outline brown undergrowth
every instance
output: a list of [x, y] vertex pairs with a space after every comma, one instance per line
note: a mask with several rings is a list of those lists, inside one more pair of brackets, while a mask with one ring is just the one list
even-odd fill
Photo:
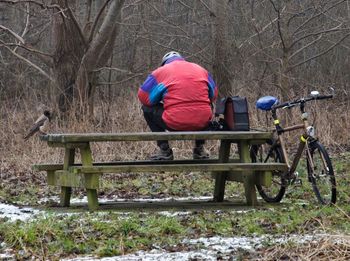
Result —
[[[1, 140], [0, 147], [0, 153], [1, 159], [14, 159], [20, 168], [28, 166], [31, 162], [46, 159], [50, 161], [61, 157], [56, 151], [49, 148], [36, 137], [32, 137], [29, 141], [25, 142], [22, 138], [31, 125], [42, 112], [43, 108], [48, 108], [47, 103], [42, 102], [40, 106], [36, 106], [29, 101], [17, 100], [3, 101], [0, 111], [1, 122], [0, 129]], [[51, 133], [101, 132], [143, 132], [149, 130], [143, 118], [141, 109], [135, 93], [126, 93], [109, 103], [102, 103], [96, 102], [94, 115], [88, 119], [79, 119], [73, 113], [65, 117], [59, 114], [55, 108], [50, 108], [55, 111], [51, 126]], [[346, 151], [349, 144], [350, 115], [347, 113], [349, 104], [344, 103], [339, 105], [336, 99], [307, 104], [307, 109], [310, 115], [310, 123], [314, 123], [321, 141], [332, 150]], [[108, 160], [114, 157], [118, 157], [126, 159], [136, 159], [143, 158], [157, 147], [152, 142], [133, 143], [111, 143], [96, 144], [94, 149]], [[249, 97], [253, 95], [248, 93], [250, 112], [250, 123], [252, 128], [269, 128], [273, 127], [270, 117], [266, 117], [265, 113], [254, 108], [257, 97]], [[187, 156], [187, 150], [192, 144], [175, 143], [171, 144], [180, 156]], [[287, 120], [290, 124], [301, 123], [299, 109], [293, 108], [292, 118]], [[287, 113], [282, 110], [278, 113], [285, 124]], [[209, 143], [209, 149], [215, 150], [215, 144]], [[294, 138], [291, 134], [290, 144], [296, 143]]]
[[309, 242], [304, 244], [300, 244], [277, 246], [271, 247], [258, 252], [257, 260], [315, 260], [320, 261], [337, 260], [337, 261], [350, 259], [350, 240], [349, 236], [344, 235], [340, 236], [339, 235], [333, 236], [329, 236], [325, 237], [318, 241]]

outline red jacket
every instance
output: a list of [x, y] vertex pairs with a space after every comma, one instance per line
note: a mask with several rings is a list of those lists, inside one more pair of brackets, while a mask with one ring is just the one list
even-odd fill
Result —
[[151, 106], [163, 101], [164, 105], [164, 112], [162, 117], [167, 126], [173, 130], [188, 131], [202, 130], [207, 126], [212, 116], [211, 104], [217, 97], [218, 89], [211, 75], [203, 68], [197, 64], [188, 62], [181, 58], [177, 57], [166, 64], [152, 72], [140, 88], [138, 92], [138, 97], [143, 104], [147, 106]]

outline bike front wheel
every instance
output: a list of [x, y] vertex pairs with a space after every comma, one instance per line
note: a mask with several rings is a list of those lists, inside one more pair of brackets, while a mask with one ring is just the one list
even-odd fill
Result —
[[329, 156], [325, 148], [322, 144], [317, 141], [312, 141], [314, 142], [309, 143], [310, 156], [311, 157], [307, 156], [307, 167], [309, 180], [312, 184], [313, 190], [318, 200], [322, 204], [327, 204], [336, 203], [336, 182], [333, 167]]
[[[286, 185], [287, 183], [282, 173], [278, 171], [272, 171], [272, 182], [271, 186], [255, 185], [261, 197], [267, 202], [272, 203], [276, 203], [281, 201], [285, 193], [286, 189]], [[271, 141], [267, 143], [260, 145], [255, 145], [251, 147], [250, 155], [252, 162], [263, 162], [261, 163], [276, 162], [283, 163], [284, 161], [281, 147], [277, 145], [278, 146], [269, 145], [273, 142]]]

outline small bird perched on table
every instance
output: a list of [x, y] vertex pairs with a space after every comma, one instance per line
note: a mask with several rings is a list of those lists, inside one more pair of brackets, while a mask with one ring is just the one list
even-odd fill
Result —
[[45, 110], [43, 114], [36, 120], [34, 124], [30, 129], [28, 133], [24, 138], [25, 141], [37, 132], [39, 132], [40, 135], [46, 135], [47, 133], [48, 127], [51, 120], [51, 115], [50, 111], [46, 110]]

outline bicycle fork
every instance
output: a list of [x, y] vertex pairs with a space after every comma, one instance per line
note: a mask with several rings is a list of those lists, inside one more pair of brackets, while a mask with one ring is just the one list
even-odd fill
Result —
[[[307, 158], [309, 166], [309, 179], [310, 183], [312, 180], [310, 179], [315, 179], [317, 178], [315, 174], [315, 168], [316, 170], [315, 164], [313, 158], [311, 154], [311, 150], [310, 145], [312, 145], [312, 142], [316, 142], [316, 140], [312, 140], [314, 141], [309, 142], [306, 147]], [[327, 165], [326, 159], [325, 159], [323, 154], [321, 153], [319, 154], [320, 156], [323, 168], [327, 171], [326, 175], [329, 171], [329, 169]]]

